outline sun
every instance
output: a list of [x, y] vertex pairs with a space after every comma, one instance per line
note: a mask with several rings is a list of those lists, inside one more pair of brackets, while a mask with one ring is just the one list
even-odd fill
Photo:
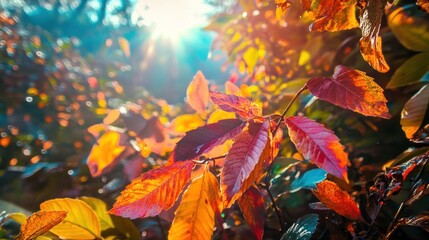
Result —
[[159, 37], [168, 38], [172, 40], [177, 39], [184, 35], [189, 31], [195, 28], [204, 26], [206, 23], [206, 15], [209, 9], [209, 8], [203, 1], [205, 0], [139, 0], [133, 14], [134, 16], [140, 18], [140, 23], [153, 29], [153, 37]]

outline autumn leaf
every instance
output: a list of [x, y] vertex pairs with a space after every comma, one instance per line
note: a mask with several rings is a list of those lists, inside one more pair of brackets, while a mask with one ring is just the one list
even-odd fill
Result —
[[359, 26], [356, 18], [354, 13], [355, 9], [355, 4], [353, 1], [345, 0], [303, 0], [302, 4], [305, 10], [311, 12], [315, 20], [310, 27], [310, 31], [337, 31], [350, 29], [355, 28]]
[[429, 13], [429, 0], [417, 0], [416, 4], [421, 8], [427, 13]]
[[225, 93], [231, 95], [239, 96], [241, 97], [243, 96], [239, 87], [230, 81], [226, 81], [225, 84]]
[[159, 155], [164, 155], [172, 149], [172, 144], [169, 136], [167, 132], [165, 127], [160, 120], [159, 117], [153, 117], [148, 120], [140, 135], [143, 141], [149, 148], [153, 152]]
[[246, 220], [250, 228], [256, 237], [258, 239], [262, 239], [264, 233], [265, 215], [265, 210], [264, 201], [263, 197], [260, 192], [256, 187], [251, 187], [237, 200], [244, 217]]
[[119, 110], [117, 109], [113, 109], [115, 110], [111, 110], [108, 114], [103, 120], [103, 124], [108, 125], [109, 125], [113, 123], [119, 118], [121, 114]]
[[280, 240], [293, 240], [297, 239], [304, 240], [309, 240], [315, 231], [317, 227], [319, 218], [319, 216], [315, 214], [308, 214], [298, 219], [284, 234], [281, 238]]
[[189, 105], [195, 110], [199, 113], [204, 113], [209, 101], [209, 93], [208, 82], [205, 77], [201, 71], [198, 71], [188, 86], [187, 91], [187, 100]]
[[212, 112], [207, 120], [207, 124], [210, 124], [215, 123], [221, 120], [230, 119], [236, 118], [235, 113], [231, 112], [227, 112], [220, 109], [216, 109], [216, 110]]
[[363, 221], [360, 211], [357, 204], [348, 193], [340, 189], [335, 183], [331, 181], [326, 180], [317, 184], [317, 189], [313, 191], [314, 195], [326, 206], [336, 212], [340, 215], [348, 218], [355, 221]]
[[304, 157], [329, 173], [333, 174], [333, 175], [343, 179], [348, 182], [347, 171], [348, 156], [335, 134], [330, 130], [325, 128], [323, 125], [318, 123], [313, 120], [300, 116], [291, 117], [284, 118], [289, 132], [290, 139], [295, 145], [297, 149]]
[[[275, 133], [271, 142], [271, 154], [272, 160], [277, 157], [278, 154], [280, 150], [280, 146], [283, 139], [283, 131], [280, 127]], [[270, 162], [268, 162], [268, 165], [272, 163]], [[274, 128], [275, 130], [275, 125]]]
[[185, 191], [180, 204], [175, 213], [175, 216], [168, 234], [168, 239], [191, 239], [200, 240], [211, 239], [215, 223], [215, 217], [216, 209], [220, 202], [219, 185], [217, 178], [206, 168], [201, 176], [193, 180], [186, 191]]
[[42, 234], [48, 231], [56, 225], [60, 223], [65, 219], [67, 215], [67, 211], [45, 211], [41, 210], [41, 211], [36, 212], [29, 217], [27, 219], [21, 226], [20, 230], [20, 234], [18, 235], [17, 240], [33, 239]]
[[210, 92], [210, 96], [213, 102], [220, 108], [225, 111], [230, 112], [234, 112], [245, 118], [250, 118], [260, 116], [262, 111], [260, 107], [255, 103], [252, 102], [246, 98], [238, 96], [225, 94], [216, 92]]
[[413, 136], [417, 131], [420, 127], [423, 122], [429, 103], [429, 85], [427, 84], [422, 87], [419, 91], [408, 100], [403, 109], [401, 113], [401, 118], [400, 122], [403, 130], [405, 133], [407, 138], [409, 139], [413, 138]]
[[173, 206], [183, 189], [191, 177], [191, 171], [194, 165], [192, 161], [185, 161], [183, 162], [177, 162], [165, 167], [154, 169], [142, 174], [140, 177], [133, 180], [120, 195], [109, 212], [116, 215], [133, 219], [154, 216], [158, 215], [162, 210], [166, 210]]
[[387, 100], [384, 96], [382, 88], [374, 82], [372, 78], [368, 76], [363, 72], [346, 67], [342, 65], [338, 65], [335, 69], [334, 73], [332, 77], [319, 77], [313, 78], [307, 82], [307, 86], [310, 92], [318, 98], [336, 105], [359, 113], [368, 116], [380, 117], [388, 119], [390, 116], [386, 104]]
[[227, 140], [232, 138], [239, 134], [245, 126], [244, 122], [238, 119], [228, 119], [224, 120], [220, 120], [219, 122], [200, 127], [194, 130], [187, 132], [185, 136], [177, 143], [172, 155], [175, 162], [176, 161], [181, 161], [194, 159], [202, 154], [207, 152], [214, 148], [214, 147], [223, 143]]
[[352, 4], [339, 11], [335, 12], [333, 16], [329, 18], [330, 17], [322, 17], [315, 21], [310, 27], [310, 31], [327, 31], [332, 32], [346, 30], [356, 28], [360, 26], [356, 18], [355, 12], [356, 12], [356, 4]]
[[111, 169], [120, 159], [118, 158], [123, 151], [125, 150], [125, 146], [121, 146], [119, 145], [121, 134], [117, 132], [111, 131], [104, 133], [98, 141], [98, 143], [94, 145], [88, 157], [87, 162], [88, 167], [92, 176], [95, 177], [99, 176], [104, 173]]
[[363, 9], [361, 9], [360, 18], [360, 27], [362, 31], [362, 36], [359, 43], [361, 53], [365, 61], [366, 61], [376, 70], [383, 73], [387, 72], [390, 68], [387, 63], [382, 52], [382, 40], [379, 34], [380, 27], [382, 18], [387, 0], [362, 0]]
[[185, 114], [177, 116], [174, 120], [173, 118], [170, 128], [179, 133], [184, 133], [197, 128], [205, 124], [204, 123], [204, 122], [198, 115], [194, 114]]
[[241, 191], [245, 191], [247, 189], [242, 189], [243, 184], [257, 165], [268, 140], [268, 133], [269, 121], [267, 120], [261, 123], [250, 121], [248, 127], [244, 129], [242, 133], [235, 138], [235, 141], [231, 148], [229, 153], [226, 157], [223, 170], [220, 177], [222, 197], [225, 206], [230, 206], [237, 196], [234, 196]]
[[121, 50], [123, 51], [125, 56], [128, 57], [130, 57], [130, 46], [128, 40], [122, 37], [119, 37], [118, 40], [119, 45]]
[[60, 223], [53, 227], [50, 231], [58, 236], [63, 239], [99, 239], [101, 235], [101, 230], [98, 219], [94, 211], [84, 202], [77, 199], [63, 198], [61, 199], [54, 199], [46, 201], [40, 204], [40, 209], [48, 211], [67, 211], [68, 213], [65, 219]]
[[128, 219], [109, 214], [107, 208], [107, 204], [101, 200], [96, 198], [90, 197], [82, 197], [78, 199], [83, 201], [87, 204], [93, 209], [96, 214], [99, 221], [102, 233], [105, 238], [104, 233], [109, 233], [109, 236], [114, 235], [118, 237], [125, 237], [128, 239], [136, 239], [140, 238], [140, 233], [136, 226]]

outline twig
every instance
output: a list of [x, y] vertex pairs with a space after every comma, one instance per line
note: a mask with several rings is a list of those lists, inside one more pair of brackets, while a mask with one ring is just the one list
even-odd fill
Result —
[[194, 162], [200, 164], [204, 164], [211, 161], [215, 161], [215, 160], [224, 158], [228, 155], [226, 154], [223, 155], [215, 157], [208, 158], [204, 158], [200, 160], [194, 160]]
[[294, 102], [303, 91], [307, 89], [307, 87], [305, 84], [294, 96], [282, 113], [278, 121], [277, 120], [275, 131], [274, 129], [273, 134], [275, 134], [279, 128], [280, 126], [280, 124], [286, 114], [291, 107]]
[[276, 216], [280, 225], [280, 231], [283, 232], [285, 224], [283, 220], [282, 214], [279, 209], [279, 208], [276, 203], [272, 193], [271, 192], [268, 185], [262, 185], [262, 187], [264, 187], [267, 192], [270, 199], [272, 203], [273, 208], [275, 211]]

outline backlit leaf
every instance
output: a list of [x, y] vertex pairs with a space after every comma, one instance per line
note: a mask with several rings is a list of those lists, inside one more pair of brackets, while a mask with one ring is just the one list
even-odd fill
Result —
[[210, 151], [214, 147], [223, 143], [227, 140], [232, 138], [239, 134], [245, 126], [244, 122], [238, 119], [226, 119], [215, 123], [200, 127], [194, 130], [187, 132], [185, 136], [177, 143], [173, 153], [173, 157], [174, 161], [181, 161], [193, 159], [199, 156], [204, 153]]
[[235, 113], [231, 112], [227, 112], [220, 109], [217, 109], [211, 113], [207, 121], [207, 124], [210, 124], [215, 123], [221, 120], [227, 119], [231, 119], [235, 118]]
[[382, 18], [387, 0], [364, 0], [362, 4], [365, 7], [361, 10], [360, 17], [360, 27], [362, 31], [362, 36], [359, 43], [361, 53], [365, 61], [366, 61], [376, 70], [383, 73], [389, 71], [390, 68], [387, 63], [382, 52], [382, 40], [379, 34], [380, 27]]
[[322, 169], [316, 168], [318, 169], [313, 169], [306, 172], [301, 176], [297, 179], [294, 180], [291, 185], [291, 190], [289, 191], [293, 192], [297, 191], [301, 189], [316, 189], [316, 184], [326, 179], [327, 175], [327, 173]]
[[302, 2], [305, 10], [311, 12], [315, 19], [310, 28], [311, 31], [337, 31], [349, 29], [358, 27], [358, 23], [354, 14], [355, 9], [355, 5], [353, 1], [347, 0], [303, 0]]
[[240, 88], [236, 85], [230, 81], [226, 81], [228, 82], [225, 82], [225, 93], [230, 95], [241, 96], [242, 96], [242, 94]]
[[194, 165], [192, 161], [185, 161], [183, 162], [177, 162], [165, 167], [150, 170], [134, 180], [130, 183], [117, 199], [113, 207], [109, 212], [116, 215], [133, 219], [154, 216], [158, 215], [162, 210], [166, 210], [173, 206], [183, 189], [191, 177], [191, 171]]
[[141, 137], [146, 145], [151, 149], [151, 151], [159, 155], [165, 155], [166, 151], [171, 151], [172, 147], [171, 145], [171, 141], [165, 127], [160, 120], [159, 117], [151, 117], [147, 122], [141, 134]]
[[225, 207], [231, 205], [234, 200], [235, 195], [242, 190], [243, 184], [257, 165], [268, 140], [268, 133], [269, 121], [267, 120], [262, 123], [258, 122], [250, 122], [247, 128], [239, 135], [235, 139], [235, 141], [226, 157], [223, 170], [220, 178], [222, 194], [222, 198]]
[[118, 163], [118, 156], [124, 151], [125, 147], [119, 145], [121, 134], [117, 132], [111, 131], [104, 133], [98, 141], [98, 143], [93, 146], [87, 160], [87, 164], [89, 168], [90, 172], [93, 177], [96, 177], [112, 169], [113, 166]]
[[[332, 17], [328, 17], [324, 16], [315, 21], [310, 27], [312, 31], [327, 31], [332, 32], [351, 29], [359, 27], [359, 24], [356, 18], [356, 7], [355, 3], [350, 5], [346, 6], [343, 10], [335, 12]], [[334, 3], [338, 1], [334, 1]]]
[[372, 78], [368, 76], [363, 72], [346, 67], [338, 64], [332, 77], [316, 77], [308, 81], [307, 86], [310, 92], [317, 97], [323, 100], [344, 108], [363, 114], [362, 115], [386, 118], [391, 118], [386, 105], [387, 100], [384, 96], [382, 88], [374, 82]]
[[405, 133], [407, 138], [409, 139], [413, 138], [414, 133], [418, 130], [423, 122], [424, 117], [428, 108], [429, 102], [429, 85], [427, 84], [420, 89], [417, 93], [408, 100], [403, 109], [401, 113], [401, 118], [400, 122], [403, 130]]
[[340, 189], [335, 183], [331, 181], [326, 180], [317, 184], [317, 189], [313, 191], [314, 195], [325, 205], [329, 208], [336, 212], [340, 215], [356, 221], [362, 221], [361, 214], [357, 204], [348, 193]]
[[237, 200], [244, 217], [246, 220], [250, 228], [256, 237], [258, 239], [262, 239], [263, 234], [264, 234], [265, 212], [264, 200], [259, 190], [255, 187], [251, 187]]
[[97, 217], [94, 211], [84, 202], [80, 200], [67, 198], [63, 198], [61, 199], [55, 199], [46, 201], [40, 204], [40, 209], [47, 211], [66, 211], [68, 212], [67, 216], [64, 221], [52, 228], [50, 231], [55, 234], [61, 238], [66, 239], [93, 239], [100, 238], [101, 228]]
[[387, 19], [388, 20], [388, 24], [391, 30], [396, 37], [403, 46], [410, 50], [420, 52], [429, 50], [429, 18], [428, 14], [422, 11], [414, 4], [410, 4], [399, 8], [390, 13]]
[[319, 167], [324, 169], [325, 171], [345, 180], [348, 181], [347, 170], [348, 156], [335, 134], [330, 130], [325, 128], [323, 125], [318, 123], [313, 120], [300, 116], [286, 118], [285, 121], [289, 132], [289, 136], [299, 152], [304, 156], [304, 158], [309, 160]]
[[216, 209], [220, 202], [219, 187], [217, 178], [206, 168], [201, 176], [193, 180], [186, 191], [185, 191], [180, 204], [175, 213], [175, 217], [169, 230], [168, 239], [192, 239], [199, 240], [211, 239], [211, 238], [215, 224], [215, 217]]
[[416, 4], [421, 8], [427, 13], [429, 13], [429, 0], [417, 0]]
[[103, 123], [107, 125], [109, 125], [113, 123], [119, 118], [121, 114], [119, 110], [117, 109], [113, 109], [115, 110], [111, 110], [108, 114], [103, 120]]
[[199, 113], [201, 113], [205, 112], [205, 110], [208, 104], [209, 98], [209, 93], [208, 82], [205, 77], [201, 71], [198, 71], [188, 86], [187, 91], [187, 100], [189, 105], [195, 110]]
[[18, 235], [17, 240], [33, 239], [42, 234], [48, 231], [56, 225], [62, 222], [67, 215], [67, 211], [45, 211], [41, 210], [41, 211], [36, 212], [29, 217], [27, 219], [21, 226], [20, 230], [20, 234]]
[[80, 199], [89, 205], [93, 209], [97, 216], [99, 221], [102, 232], [107, 231], [105, 232], [114, 233], [118, 237], [124, 237], [128, 239], [139, 239], [140, 235], [139, 231], [133, 223], [128, 219], [109, 214], [106, 203], [99, 199], [91, 197], [81, 197]]
[[297, 239], [304, 240], [309, 240], [315, 231], [317, 227], [319, 218], [319, 216], [315, 214], [308, 214], [298, 219], [284, 234], [281, 238], [281, 240], [293, 240]]
[[394, 88], [401, 87], [413, 84], [420, 82], [425, 82], [429, 81], [429, 51], [420, 53], [408, 59], [396, 70], [388, 84], [385, 88]]
[[194, 114], [185, 114], [177, 116], [173, 121], [172, 120], [171, 127], [172, 129], [180, 133], [184, 133], [197, 128], [205, 124], [204, 123], [204, 122], [198, 115]]
[[260, 107], [255, 103], [252, 102], [246, 98], [238, 96], [225, 94], [216, 92], [210, 92], [210, 96], [213, 102], [220, 108], [225, 111], [230, 112], [234, 112], [245, 118], [249, 118], [261, 115], [262, 111]]

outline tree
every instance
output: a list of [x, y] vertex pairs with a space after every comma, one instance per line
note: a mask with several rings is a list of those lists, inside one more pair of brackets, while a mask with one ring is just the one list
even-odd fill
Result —
[[[137, 104], [128, 103], [109, 108], [102, 102], [106, 95], [99, 91], [96, 95], [105, 115], [102, 121], [89, 127], [88, 131], [96, 140], [86, 162], [91, 181], [102, 178], [114, 179], [100, 190], [108, 204], [117, 196], [110, 211], [104, 202], [96, 198], [81, 197], [77, 199], [57, 198], [41, 203], [40, 210], [24, 220], [13, 213], [2, 216], [0, 223], [12, 218], [21, 223], [20, 238], [59, 236], [65, 238], [98, 238], [112, 236], [136, 238], [138, 231], [128, 218], [141, 225], [140, 232], [161, 238], [188, 239], [232, 238], [252, 235], [258, 239], [363, 238], [367, 239], [425, 238], [428, 230], [426, 165], [429, 159], [427, 131], [429, 95], [427, 85], [428, 18], [426, 1], [333, 1], [304, 0], [300, 2], [278, 0], [274, 1], [238, 1], [233, 10], [215, 15], [206, 29], [218, 32], [213, 47], [225, 51], [237, 70], [223, 87], [210, 82], [198, 71], [187, 87], [187, 104], [174, 106], [148, 96]], [[131, 182], [124, 189], [106, 186], [116, 180], [126, 178]], [[78, 229], [81, 235], [77, 236], [66, 225]], [[78, 224], [84, 218], [86, 225]]]

